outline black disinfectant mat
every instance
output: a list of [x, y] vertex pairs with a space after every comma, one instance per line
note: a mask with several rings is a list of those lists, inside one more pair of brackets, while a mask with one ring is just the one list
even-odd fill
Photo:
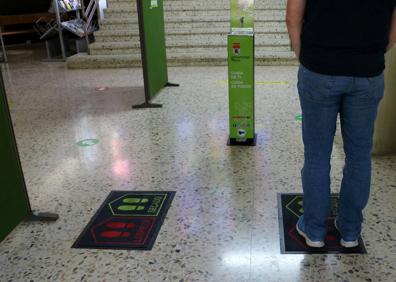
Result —
[[112, 191], [74, 244], [73, 248], [111, 249], [130, 250], [151, 250], [153, 246], [175, 194], [175, 192], [171, 192], [143, 191], [145, 192]]
[[303, 194], [278, 194], [278, 208], [280, 232], [280, 236], [281, 250], [282, 254], [295, 254], [318, 253], [347, 253], [362, 254], [366, 253], [364, 243], [360, 237], [359, 240], [359, 247], [345, 249], [339, 243], [341, 238], [339, 233], [334, 226], [334, 220], [337, 210], [339, 196], [336, 194], [331, 195], [331, 214], [328, 220], [328, 233], [325, 240], [326, 247], [319, 249], [314, 249], [307, 246], [304, 239], [297, 233], [296, 224], [299, 218], [303, 213]]

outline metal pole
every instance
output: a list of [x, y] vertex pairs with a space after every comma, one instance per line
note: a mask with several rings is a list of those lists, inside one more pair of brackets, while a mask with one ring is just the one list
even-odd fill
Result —
[[100, 7], [100, 0], [95, 0], [97, 3], [97, 14], [98, 24], [100, 20], [101, 20]]
[[84, 29], [84, 34], [86, 45], [88, 55], [90, 55], [89, 42], [88, 27], [89, 29], [88, 22], [88, 18], [89, 16], [86, 10], [86, 8], [83, 0], [81, 0], [81, 6], [84, 22], [85, 20]]
[[4, 62], [7, 62], [8, 60], [7, 58], [5, 46], [2, 33], [3, 30], [1, 25], [0, 28], [0, 39], [2, 47], [3, 56]]
[[60, 14], [58, 3], [58, 0], [53, 0], [53, 5], [55, 10], [57, 25], [57, 29], [59, 36], [60, 43], [61, 47], [62, 57], [63, 60], [66, 60], [66, 55], [64, 41], [62, 29]]

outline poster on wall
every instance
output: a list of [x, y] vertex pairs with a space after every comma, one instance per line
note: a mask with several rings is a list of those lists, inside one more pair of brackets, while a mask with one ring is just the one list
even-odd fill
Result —
[[254, 0], [230, 0], [231, 24], [231, 33], [246, 34], [253, 33], [254, 25]]
[[158, 0], [150, 0], [150, 9], [157, 8], [158, 8]]

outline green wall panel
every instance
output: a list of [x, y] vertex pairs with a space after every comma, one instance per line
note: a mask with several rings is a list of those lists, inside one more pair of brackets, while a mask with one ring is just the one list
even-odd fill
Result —
[[142, 54], [146, 63], [144, 66], [145, 78], [146, 96], [147, 100], [152, 98], [166, 85], [168, 81], [167, 59], [166, 52], [164, 19], [163, 0], [138, 0], [138, 8], [141, 13], [139, 21], [141, 26], [140, 27], [143, 31], [143, 35]]
[[10, 116], [4, 85], [2, 74], [0, 69], [0, 241], [4, 239], [8, 233], [26, 217], [30, 211], [30, 207], [26, 192], [23, 174], [20, 163]]

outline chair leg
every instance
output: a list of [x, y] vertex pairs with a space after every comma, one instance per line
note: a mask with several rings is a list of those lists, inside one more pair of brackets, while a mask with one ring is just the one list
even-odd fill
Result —
[[8, 61], [6, 53], [5, 44], [4, 45], [3, 35], [1, 34], [2, 30], [1, 26], [0, 29], [0, 41], [2, 49], [3, 54], [3, 58], [4, 62], [7, 62]]

